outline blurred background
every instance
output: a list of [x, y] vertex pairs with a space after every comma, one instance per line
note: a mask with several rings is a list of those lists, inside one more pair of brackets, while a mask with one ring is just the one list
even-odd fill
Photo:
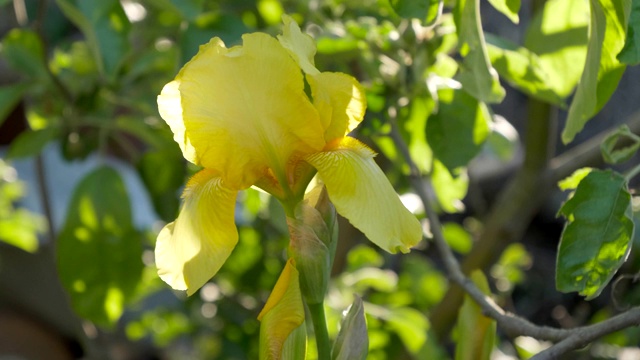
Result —
[[[284, 213], [277, 201], [251, 188], [240, 194], [235, 214], [241, 241], [220, 272], [193, 297], [173, 291], [156, 276], [152, 249], [159, 229], [176, 217], [185, 180], [198, 169], [184, 161], [168, 127], [157, 114], [156, 96], [205, 42], [217, 35], [229, 46], [240, 44], [241, 34], [257, 31], [279, 34], [282, 14], [291, 14], [317, 42], [316, 66], [323, 71], [342, 71], [359, 79], [367, 92], [368, 113], [354, 135], [381, 153], [376, 158], [408, 208], [422, 219], [424, 210], [407, 182], [408, 171], [390, 137], [391, 122], [396, 122], [421, 171], [432, 176], [448, 242], [461, 258], [470, 253], [492, 204], [523, 160], [522, 135], [539, 101], [550, 103], [551, 156], [571, 150], [560, 144], [555, 130], [566, 115], [559, 100], [525, 92], [519, 85], [502, 81], [507, 91], [504, 101], [489, 106], [460, 91], [453, 78], [461, 64], [450, 1], [445, 1], [442, 16], [411, 2], [380, 0], [0, 0], [0, 273], [0, 359], [255, 359], [258, 355], [259, 313], [284, 265], [288, 240]], [[371, 244], [347, 222], [340, 219], [340, 236], [327, 307], [330, 333], [336, 335], [341, 314], [358, 294], [365, 299], [370, 342], [369, 359], [449, 359], [453, 349], [448, 330], [433, 328], [430, 317], [450, 286], [434, 248], [425, 240], [408, 255], [389, 255]], [[558, 294], [553, 283], [556, 245], [563, 225], [554, 215], [566, 195], [550, 190], [526, 222], [521, 240], [495, 248], [496, 260], [483, 266], [500, 304], [541, 324], [568, 327], [608, 317], [619, 306], [632, 303], [640, 294], [625, 290], [624, 296], [606, 293], [590, 303], [573, 294]], [[610, 103], [578, 138], [575, 147], [622, 121], [638, 125], [639, 69], [629, 67]], [[543, 18], [544, 1], [523, 0], [517, 25], [482, 1], [482, 23], [489, 42], [523, 44]], [[614, 334], [576, 355], [585, 358], [640, 358], [638, 329], [629, 329]], [[546, 345], [528, 337], [511, 341], [498, 337], [494, 359], [526, 358]], [[586, 51], [586, 19], [579, 12], [571, 28], [581, 52]], [[635, 248], [624, 272], [638, 271]], [[481, 142], [468, 143], [469, 134], [484, 134]], [[587, 165], [600, 166], [599, 156], [590, 157]], [[437, 159], [445, 150], [455, 155]], [[567, 0], [583, 7], [587, 1]]]

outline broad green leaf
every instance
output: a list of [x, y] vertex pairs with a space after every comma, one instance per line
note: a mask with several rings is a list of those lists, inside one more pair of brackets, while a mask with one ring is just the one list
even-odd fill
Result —
[[567, 219], [560, 241], [556, 266], [556, 286], [559, 291], [566, 292], [577, 291], [589, 300], [599, 295], [625, 260], [629, 252], [634, 232], [633, 216], [630, 196], [625, 178], [621, 175], [610, 170], [606, 171], [594, 170], [581, 181], [572, 197], [562, 206], [559, 213]]
[[435, 158], [442, 162], [450, 171], [466, 166], [472, 158], [476, 156], [480, 150], [489, 133], [489, 122], [491, 118], [488, 108], [484, 103], [479, 102], [464, 91], [447, 89], [439, 91], [439, 111], [429, 117], [426, 128], [427, 140]]
[[131, 26], [119, 0], [84, 1], [80, 0], [56, 0], [57, 4], [66, 17], [74, 23], [82, 32], [91, 48], [100, 72], [109, 78], [113, 78], [123, 63], [130, 49], [128, 38], [129, 32]]
[[462, 84], [464, 90], [480, 101], [490, 103], [500, 103], [503, 99], [506, 93], [504, 88], [500, 85], [497, 72], [492, 68], [487, 52], [484, 36], [481, 25], [479, 7], [479, 0], [458, 0], [454, 9], [454, 17], [460, 44], [460, 52], [464, 58], [457, 78]]
[[558, 187], [563, 191], [576, 189], [581, 181], [594, 169], [592, 168], [586, 167], [577, 170], [570, 176], [558, 182]]
[[61, 281], [69, 293], [73, 307], [79, 315], [101, 325], [113, 325], [120, 317], [128, 300], [133, 294], [139, 282], [143, 268], [142, 257], [141, 235], [133, 228], [129, 200], [124, 184], [119, 174], [111, 168], [105, 166], [95, 170], [85, 177], [76, 187], [67, 211], [65, 222], [58, 238], [57, 255], [58, 268]]
[[621, 52], [617, 55], [617, 59], [621, 62], [630, 65], [636, 65], [640, 64], [640, 0], [632, 0], [632, 7], [628, 25], [625, 44]]
[[152, 152], [146, 152], [141, 158], [137, 167], [140, 175], [151, 198], [154, 209], [161, 219], [168, 222], [173, 221], [177, 215], [180, 203], [179, 198], [179, 189], [183, 185], [186, 175], [186, 168], [180, 152], [176, 147], [166, 147], [165, 149]]
[[487, 34], [487, 48], [489, 57], [492, 64], [500, 76], [516, 88], [531, 96], [556, 105], [564, 106], [563, 98], [552, 88], [552, 80], [543, 64], [536, 54], [526, 49], [501, 38]]
[[547, 0], [542, 9], [533, 18], [527, 30], [524, 46], [538, 56], [540, 65], [544, 68], [548, 76], [548, 86], [562, 98], [569, 96], [573, 91], [580, 78], [585, 61], [587, 51], [589, 16], [589, 2], [584, 0]]
[[[601, 151], [603, 158], [607, 163], [616, 164], [627, 161], [634, 156], [640, 147], [640, 137], [632, 133], [626, 124], [621, 126], [615, 131], [608, 135], [601, 144]], [[631, 144], [627, 146], [619, 148], [615, 145], [623, 138], [631, 139]]]
[[[466, 196], [468, 190], [469, 180], [467, 175], [466, 168], [461, 167], [454, 170], [448, 170], [439, 160], [434, 160], [431, 177], [436, 197], [442, 210], [448, 213], [456, 213], [464, 211], [464, 205], [461, 200]], [[452, 172], [456, 173], [453, 176]]]
[[367, 331], [367, 327], [362, 299], [356, 296], [354, 301], [346, 315], [342, 320], [340, 330], [332, 348], [332, 360], [364, 360], [367, 358], [369, 343]]
[[518, 13], [520, 9], [521, 4], [521, 0], [489, 0], [489, 4], [490, 2], [494, 8], [509, 18], [513, 23], [518, 24], [519, 22], [519, 18]]
[[11, 112], [17, 105], [22, 98], [24, 94], [28, 89], [30, 84], [22, 83], [10, 85], [0, 87], [0, 127]]
[[591, 0], [591, 22], [588, 49], [585, 67], [577, 90], [570, 107], [565, 127], [562, 133], [562, 140], [565, 144], [571, 142], [576, 134], [580, 132], [588, 120], [596, 114], [606, 103], [617, 87], [626, 67], [616, 57], [624, 46], [627, 23], [631, 0]]
[[444, 0], [390, 0], [390, 3], [395, 12], [400, 16], [404, 18], [416, 18], [421, 20], [428, 24], [434, 23], [442, 12]]
[[27, 77], [39, 79], [46, 79], [48, 76], [45, 66], [45, 57], [43, 44], [38, 36], [34, 31], [23, 29], [15, 28], [4, 37], [0, 48], [0, 52], [11, 68], [15, 69]]
[[39, 154], [50, 142], [58, 137], [60, 133], [59, 128], [55, 127], [49, 127], [39, 130], [28, 130], [20, 134], [11, 144], [7, 153], [7, 158], [21, 158], [34, 156]]
[[[479, 305], [472, 299], [468, 296], [465, 296], [463, 304], [460, 310], [456, 327], [456, 332], [457, 342], [455, 356], [455, 360], [489, 360], [495, 344], [496, 330], [496, 324], [494, 320], [485, 316]], [[477, 270], [470, 275], [472, 280], [486, 295], [490, 295], [489, 285], [484, 275], [481, 271]]]

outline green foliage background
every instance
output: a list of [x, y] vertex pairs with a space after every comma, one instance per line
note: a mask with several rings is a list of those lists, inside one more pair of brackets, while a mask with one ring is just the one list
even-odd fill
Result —
[[[0, 89], [0, 129], [9, 129], [9, 121], [23, 121], [26, 129], [14, 135], [0, 167], [0, 240], [29, 252], [54, 252], [57, 272], [76, 314], [99, 329], [92, 337], [82, 330], [70, 335], [80, 340], [89, 356], [112, 354], [115, 334], [124, 334], [131, 349], [141, 346], [165, 358], [256, 359], [259, 328], [256, 318], [284, 264], [288, 232], [279, 203], [252, 188], [241, 194], [235, 214], [241, 240], [228, 261], [212, 281], [191, 298], [171, 291], [156, 277], [152, 251], [159, 226], [135, 228], [127, 187], [115, 162], [138, 174], [159, 222], [173, 221], [178, 211], [182, 186], [196, 169], [184, 161], [168, 127], [157, 114], [156, 97], [165, 83], [214, 35], [230, 46], [239, 44], [241, 34], [256, 31], [278, 34], [283, 12], [292, 15], [318, 42], [316, 66], [324, 71], [342, 71], [358, 78], [366, 90], [369, 112], [355, 135], [379, 152], [379, 164], [415, 214], [424, 219], [424, 210], [417, 206], [407, 176], [430, 176], [445, 223], [443, 230], [449, 245], [464, 258], [489, 223], [480, 207], [465, 208], [465, 197], [475, 198], [469, 163], [517, 164], [523, 145], [510, 121], [522, 128], [522, 121], [496, 116], [495, 107], [511, 94], [526, 97], [530, 108], [541, 107], [547, 111], [542, 120], [530, 114], [527, 123], [546, 121], [552, 108], [569, 111], [561, 139], [568, 143], [611, 97], [627, 65], [639, 63], [640, 6], [638, 1], [557, 0], [524, 2], [492, 0], [493, 16], [520, 23], [521, 6], [530, 6], [531, 17], [521, 24], [524, 36], [517, 42], [484, 32], [479, 1], [345, 0], [296, 1], [292, 0], [139, 0], [36, 0], [24, 2], [26, 12], [2, 38], [0, 55], [13, 75]], [[409, 255], [393, 256], [377, 250], [343, 220], [334, 275], [327, 301], [330, 333], [336, 337], [341, 314], [353, 301], [354, 292], [364, 298], [370, 342], [368, 359], [449, 358], [448, 335], [439, 340], [430, 318], [450, 287], [439, 259], [426, 240]], [[592, 298], [599, 294], [630, 254], [638, 215], [629, 184], [633, 171], [625, 176], [610, 172], [590, 172], [574, 182], [575, 195], [559, 210], [568, 219], [558, 254], [557, 288], [562, 291], [575, 291]], [[43, 218], [16, 206], [25, 191], [9, 162], [32, 157], [42, 162], [42, 151], [57, 151], [69, 162], [84, 162], [96, 155], [101, 165], [84, 177], [73, 190], [61, 229], [53, 234]], [[485, 358], [496, 349], [526, 357], [528, 348], [495, 336], [495, 327], [470, 300], [465, 300], [454, 336], [457, 358], [469, 358], [480, 345]], [[532, 257], [520, 242], [494, 248], [496, 260], [482, 266], [494, 287], [490, 287], [482, 274], [472, 276], [487, 294], [492, 289], [499, 302], [508, 302], [517, 286], [525, 283]], [[620, 130], [602, 150], [614, 164], [632, 159], [640, 143], [633, 132]], [[637, 343], [637, 333], [625, 331], [603, 340], [620, 347]], [[402, 138], [420, 173], [412, 174], [393, 138]], [[590, 225], [607, 236], [593, 236], [578, 254], [571, 244], [583, 238], [574, 229], [594, 233]], [[20, 12], [9, 1], [0, 1], [4, 19]], [[612, 306], [604, 300], [590, 315], [606, 317]], [[633, 144], [622, 153], [614, 144], [624, 136]], [[481, 336], [466, 336], [466, 330], [482, 324]], [[589, 197], [606, 188], [599, 203]], [[551, 155], [540, 152], [543, 163]]]

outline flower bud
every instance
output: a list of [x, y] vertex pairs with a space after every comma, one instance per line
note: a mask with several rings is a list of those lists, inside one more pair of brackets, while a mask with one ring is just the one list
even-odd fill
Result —
[[337, 232], [337, 216], [335, 210], [329, 200], [324, 187], [319, 186], [305, 196], [305, 200], [296, 207], [295, 218], [287, 217], [287, 221], [291, 239], [289, 248], [292, 256], [296, 261], [300, 276], [302, 293], [307, 303], [312, 304], [322, 303], [326, 292], [336, 246]]

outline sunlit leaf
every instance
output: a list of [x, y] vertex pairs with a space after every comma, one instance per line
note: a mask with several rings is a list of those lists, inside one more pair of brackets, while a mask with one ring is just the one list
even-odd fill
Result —
[[454, 16], [460, 43], [460, 51], [464, 58], [460, 71], [457, 78], [462, 84], [464, 90], [480, 101], [490, 103], [500, 103], [503, 99], [506, 93], [504, 88], [500, 85], [497, 72], [492, 67], [488, 56], [480, 19], [479, 8], [479, 0], [458, 0], [454, 9]]
[[466, 254], [472, 249], [473, 243], [471, 236], [462, 226], [456, 223], [452, 222], [448, 222], [443, 224], [442, 228], [442, 232], [445, 239], [451, 248], [455, 251], [462, 254]]
[[544, 68], [548, 76], [548, 86], [562, 98], [569, 96], [573, 91], [581, 76], [586, 57], [588, 37], [589, 13], [589, 2], [584, 0], [550, 0], [544, 2], [544, 6], [533, 18], [527, 30], [524, 46], [538, 56], [540, 66]]
[[439, 95], [440, 100], [438, 112], [429, 117], [426, 128], [427, 140], [433, 151], [435, 157], [451, 170], [466, 166], [471, 159], [477, 155], [489, 133], [489, 122], [491, 118], [487, 106], [460, 90], [440, 90]]
[[[489, 360], [495, 344], [496, 328], [496, 324], [494, 320], [485, 316], [482, 311], [481, 307], [473, 300], [466, 295], [459, 314], [456, 329], [457, 342], [455, 356], [455, 360]], [[490, 295], [489, 285], [484, 274], [480, 271], [476, 271], [471, 274], [472, 281], [486, 294]]]
[[[631, 159], [637, 152], [640, 147], [640, 137], [632, 133], [626, 124], [621, 126], [605, 138], [601, 144], [601, 151], [604, 161], [611, 164], [617, 164]], [[631, 143], [630, 145], [620, 148], [616, 146], [618, 142], [625, 138], [630, 139]]]
[[84, 1], [80, 0], [56, 0], [57, 4], [66, 17], [74, 23], [82, 32], [91, 48], [100, 72], [110, 78], [114, 76], [123, 63], [130, 49], [128, 38], [129, 31], [131, 26], [119, 0]]
[[579, 184], [594, 168], [586, 167], [577, 170], [572, 174], [568, 177], [558, 182], [558, 187], [562, 190], [572, 190], [577, 188]]
[[570, 107], [565, 127], [562, 133], [562, 140], [565, 144], [571, 142], [576, 134], [580, 132], [588, 120], [596, 114], [606, 103], [615, 90], [627, 66], [615, 58], [624, 46], [628, 12], [631, 0], [620, 0], [616, 1], [604, 0], [591, 0], [591, 22], [588, 49], [585, 67], [575, 95]]
[[464, 205], [461, 200], [466, 196], [468, 189], [469, 179], [465, 168], [458, 168], [453, 171], [455, 175], [439, 161], [435, 160], [433, 163], [433, 169], [431, 175], [434, 191], [439, 204], [443, 211], [450, 213], [460, 212], [464, 210]]
[[632, 0], [632, 7], [628, 25], [625, 44], [621, 52], [617, 55], [617, 59], [621, 62], [630, 65], [638, 65], [640, 62], [640, 0]]
[[513, 23], [518, 24], [519, 22], [519, 18], [518, 13], [520, 9], [521, 4], [521, 0], [489, 0], [493, 7], [500, 12], [509, 18]]
[[561, 96], [555, 92], [551, 85], [553, 81], [549, 76], [543, 64], [537, 55], [523, 47], [519, 47], [505, 39], [503, 39], [487, 34], [487, 46], [488, 54], [492, 64], [501, 77], [507, 81], [513, 86], [527, 94], [550, 103], [563, 106], [564, 102]]
[[422, 313], [415, 309], [407, 307], [403, 307], [399, 308], [389, 309], [386, 318], [388, 327], [398, 335], [410, 353], [417, 353], [424, 344], [426, 340], [429, 323], [426, 317]]
[[556, 286], [559, 291], [567, 292], [576, 291], [590, 299], [598, 296], [625, 260], [629, 252], [634, 230], [631, 199], [624, 176], [609, 170], [607, 171], [593, 170], [581, 181], [572, 197], [562, 206], [559, 213], [567, 219], [561, 238], [557, 256], [556, 273]]
[[7, 158], [23, 158], [38, 155], [49, 143], [60, 135], [60, 130], [56, 127], [49, 127], [39, 130], [28, 130], [20, 134], [11, 144], [7, 153]]
[[88, 174], [76, 187], [68, 209], [64, 225], [58, 237], [57, 256], [59, 274], [62, 282], [69, 293], [74, 310], [83, 317], [105, 326], [114, 324], [120, 317], [128, 300], [133, 294], [139, 282], [143, 266], [142, 261], [141, 237], [132, 224], [130, 205], [125, 186], [118, 173], [110, 167], [101, 167]]

